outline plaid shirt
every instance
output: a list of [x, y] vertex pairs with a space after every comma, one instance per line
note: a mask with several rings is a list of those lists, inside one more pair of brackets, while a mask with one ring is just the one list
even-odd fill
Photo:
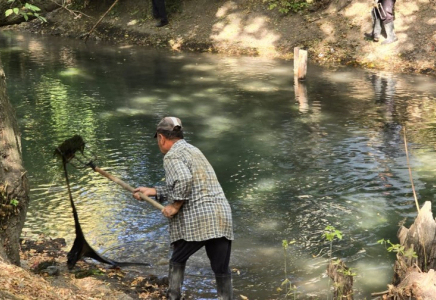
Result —
[[181, 239], [188, 241], [202, 241], [215, 238], [225, 237], [230, 240], [234, 240], [232, 225], [232, 218], [230, 206], [219, 183], [213, 168], [200, 150], [181, 139], [174, 144], [164, 157], [164, 164], [166, 185], [162, 186], [156, 186], [157, 195], [156, 198], [160, 201], [168, 200], [170, 203], [181, 200], [185, 201], [176, 215], [170, 219], [170, 237], [171, 243]]

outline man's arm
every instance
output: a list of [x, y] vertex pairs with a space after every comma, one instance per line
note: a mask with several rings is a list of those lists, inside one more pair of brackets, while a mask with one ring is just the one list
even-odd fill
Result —
[[170, 218], [177, 214], [180, 209], [183, 205], [184, 201], [174, 201], [174, 202], [166, 206], [162, 209], [162, 212], [165, 217]]

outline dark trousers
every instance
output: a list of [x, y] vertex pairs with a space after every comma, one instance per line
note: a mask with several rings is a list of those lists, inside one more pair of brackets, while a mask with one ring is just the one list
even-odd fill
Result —
[[159, 18], [163, 20], [163, 21], [167, 21], [167, 14], [165, 4], [165, 0], [152, 0], [153, 15], [155, 18]]
[[380, 0], [381, 6], [382, 6], [385, 13], [383, 16], [383, 11], [381, 16], [377, 13], [378, 17], [382, 20], [383, 24], [387, 24], [393, 21], [394, 21], [394, 8], [396, 0]]
[[204, 241], [191, 241], [179, 240], [173, 243], [172, 242], [173, 252], [170, 261], [174, 263], [181, 264], [185, 265], [190, 256], [191, 256], [204, 246], [208, 257], [210, 261], [211, 267], [215, 275], [226, 275], [231, 274], [229, 267], [231, 248], [231, 241], [224, 237], [220, 238], [212, 239]]

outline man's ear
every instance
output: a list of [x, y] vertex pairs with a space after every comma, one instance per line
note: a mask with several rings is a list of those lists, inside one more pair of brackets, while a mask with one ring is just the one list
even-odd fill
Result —
[[166, 139], [164, 135], [160, 134], [158, 134], [159, 140], [164, 144], [166, 141]]

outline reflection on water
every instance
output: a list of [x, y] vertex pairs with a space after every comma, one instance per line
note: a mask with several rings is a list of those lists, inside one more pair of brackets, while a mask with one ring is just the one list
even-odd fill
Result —
[[[171, 53], [141, 48], [86, 44], [68, 40], [5, 33], [0, 38], [1, 55], [8, 81], [9, 96], [16, 109], [22, 133], [24, 162], [31, 182], [31, 203], [23, 235], [35, 236], [41, 233], [54, 238], [65, 237], [70, 249], [74, 236], [74, 225], [61, 165], [53, 156], [54, 148], [74, 134], [80, 134], [87, 142], [85, 153], [101, 167], [134, 186], [157, 184], [163, 179], [162, 157], [153, 138], [155, 126], [163, 115], [177, 115], [184, 121], [188, 141], [199, 147], [211, 161], [233, 208], [236, 239], [232, 259], [235, 293], [253, 299], [275, 299], [284, 296], [276, 290], [284, 279], [285, 263], [291, 281], [301, 295], [326, 296], [328, 284], [325, 272], [330, 244], [321, 237], [325, 227], [330, 224], [343, 232], [344, 238], [333, 245], [333, 256], [342, 258], [357, 274], [355, 279], [356, 299], [368, 298], [371, 292], [383, 290], [391, 280], [393, 257], [375, 241], [385, 238], [395, 241], [398, 222], [405, 219], [409, 225], [416, 214], [403, 143], [403, 131], [406, 127], [415, 186], [420, 201], [432, 201], [435, 193], [435, 86], [432, 78], [375, 73], [345, 68], [332, 71], [310, 65], [305, 84], [294, 83], [292, 62], [257, 58]], [[149, 272], [166, 275], [168, 255], [167, 221], [152, 206], [135, 200], [118, 186], [76, 162], [69, 170], [73, 194], [84, 233], [92, 247], [110, 258], [127, 261], [146, 260], [154, 265]], [[199, 252], [188, 262], [186, 291], [192, 298], [214, 298], [213, 278], [204, 252]], [[283, 239], [297, 241], [289, 247], [288, 261], [284, 262]]]

